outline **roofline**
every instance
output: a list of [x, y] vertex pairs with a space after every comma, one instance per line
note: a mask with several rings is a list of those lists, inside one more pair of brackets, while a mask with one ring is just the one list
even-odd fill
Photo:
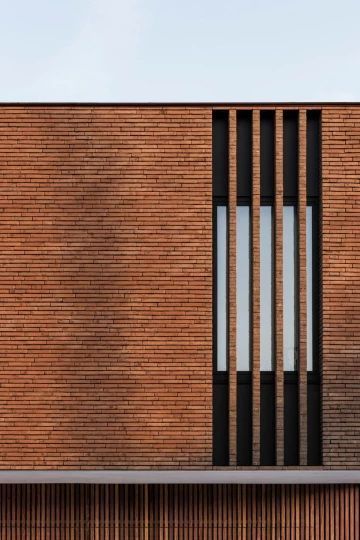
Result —
[[96, 102], [48, 102], [44, 101], [34, 102], [12, 102], [0, 102], [0, 107], [81, 107], [85, 107], [89, 106], [94, 107], [212, 107], [210, 108], [225, 107], [230, 108], [234, 107], [238, 108], [255, 107], [316, 107], [320, 108], [327, 107], [356, 107], [360, 106], [360, 101], [352, 102], [327, 102], [285, 101], [276, 102], [272, 101], [266, 102], [209, 102], [168, 102], [164, 101], [146, 102], [104, 102], [100, 101]]
[[290, 470], [224, 470], [35, 470], [0, 470], [0, 484], [356, 484], [360, 483], [360, 470], [328, 470], [324, 469]]

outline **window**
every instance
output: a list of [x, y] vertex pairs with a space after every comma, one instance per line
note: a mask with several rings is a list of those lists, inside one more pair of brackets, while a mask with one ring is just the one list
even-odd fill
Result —
[[313, 229], [312, 225], [313, 217], [313, 206], [307, 206], [306, 219], [306, 271], [307, 278], [306, 282], [307, 298], [307, 370], [312, 372], [313, 368], [313, 293], [313, 241], [312, 243], [313, 235]]
[[250, 207], [247, 205], [237, 205], [237, 251], [236, 255], [237, 259], [236, 273], [237, 285], [237, 336], [236, 340], [237, 348], [237, 371], [250, 371], [250, 298], [251, 294], [250, 289]]
[[283, 365], [285, 371], [296, 371], [298, 359], [297, 334], [297, 287], [296, 283], [297, 265], [297, 256], [296, 237], [297, 233], [296, 226], [296, 209], [294, 205], [283, 206]]
[[261, 206], [260, 211], [260, 367], [261, 371], [273, 371], [273, 284], [274, 280], [273, 269], [273, 211], [272, 206]]
[[216, 277], [217, 281], [216, 286], [216, 293], [217, 305], [216, 309], [217, 315], [217, 360], [216, 367], [217, 371], [227, 371], [227, 283], [227, 210], [226, 206], [217, 206], [216, 224], [217, 230], [216, 235], [217, 239], [216, 254]]
[[[237, 182], [236, 233], [236, 291], [232, 290], [233, 280], [229, 283], [228, 245], [234, 246], [228, 226], [229, 214], [228, 199], [229, 117], [227, 111], [214, 111], [213, 116], [213, 276], [213, 408], [213, 457], [215, 465], [226, 465], [229, 461], [229, 402], [233, 403], [233, 379], [229, 390], [229, 304], [232, 294], [236, 294], [236, 352], [237, 385], [236, 404], [236, 422], [237, 466], [254, 465], [253, 447], [260, 459], [255, 465], [272, 466], [277, 464], [277, 456], [283, 455], [285, 466], [298, 466], [300, 457], [300, 443], [305, 435], [304, 422], [300, 423], [300, 414], [305, 414], [307, 398], [307, 465], [321, 464], [321, 426], [320, 313], [321, 303], [319, 270], [320, 266], [319, 231], [321, 156], [321, 119], [319, 111], [307, 111], [306, 136], [306, 148], [301, 148], [300, 127], [304, 125], [304, 112], [287, 109], [278, 115], [269, 107], [260, 111], [260, 115], [250, 110], [240, 109], [236, 114], [237, 128], [236, 154]], [[299, 200], [299, 188], [305, 192], [304, 175], [299, 176], [300, 150], [303, 156], [306, 151], [306, 253], [299, 252], [299, 208], [303, 213], [303, 199]], [[300, 324], [300, 284], [306, 291], [306, 316], [307, 332], [306, 351], [300, 349], [298, 344], [303, 343]], [[259, 140], [253, 136], [253, 119], [260, 122]], [[283, 447], [277, 449], [277, 431], [283, 429]], [[277, 413], [283, 406], [283, 425], [279, 425]], [[261, 192], [253, 194], [253, 176], [256, 170], [256, 187]], [[306, 262], [306, 283], [299, 271]], [[276, 245], [282, 246], [281, 258], [276, 257]], [[275, 375], [283, 368], [280, 387]], [[278, 168], [278, 157], [282, 150], [283, 166]], [[275, 220], [275, 210], [278, 217], [278, 203], [283, 220]], [[307, 367], [307, 384], [302, 372]], [[281, 126], [283, 138], [277, 137]], [[283, 201], [278, 199], [282, 187]], [[306, 352], [306, 365], [300, 365], [300, 359], [305, 361]], [[282, 149], [278, 148], [278, 140], [282, 141]], [[282, 178], [278, 175], [280, 168], [283, 173]], [[280, 273], [282, 280], [275, 279]], [[259, 230], [257, 221], [259, 211]]]

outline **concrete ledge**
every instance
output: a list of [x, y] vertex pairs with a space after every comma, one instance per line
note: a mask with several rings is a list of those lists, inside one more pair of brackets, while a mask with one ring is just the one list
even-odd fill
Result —
[[360, 470], [325, 470], [320, 470], [36, 470], [0, 470], [0, 484], [356, 484], [360, 483]]

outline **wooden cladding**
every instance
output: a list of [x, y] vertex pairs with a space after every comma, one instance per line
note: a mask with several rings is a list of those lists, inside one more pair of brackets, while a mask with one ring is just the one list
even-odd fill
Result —
[[[214, 465], [294, 466], [321, 465], [321, 410], [320, 315], [321, 311], [319, 269], [320, 265], [321, 155], [321, 114], [319, 110], [293, 109], [260, 109], [238, 110], [232, 108], [228, 111], [215, 111], [213, 115], [213, 205], [226, 204], [228, 211], [228, 228], [227, 245], [228, 277], [227, 300], [229, 308], [226, 319], [228, 325], [226, 377], [228, 396], [223, 396], [228, 405], [228, 440], [221, 442], [215, 433], [216, 444], [229, 449], [229, 460], [214, 460]], [[226, 178], [221, 192], [216, 186]], [[218, 406], [213, 419], [221, 418]], [[216, 387], [213, 395], [219, 395]]]
[[351, 485], [130, 485], [1, 485], [0, 490], [0, 540], [196, 540], [200, 538], [216, 540], [255, 538], [264, 539], [294, 538], [326, 540], [330, 538], [339, 539], [359, 540], [359, 486]]

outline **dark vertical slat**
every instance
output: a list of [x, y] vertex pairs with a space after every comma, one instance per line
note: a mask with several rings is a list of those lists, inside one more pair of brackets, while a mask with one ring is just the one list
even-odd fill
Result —
[[229, 135], [229, 115], [228, 111], [222, 110], [213, 111], [212, 130], [212, 147], [213, 195], [215, 197], [226, 197], [228, 193], [228, 182], [229, 168], [228, 157]]
[[261, 111], [260, 116], [260, 192], [262, 198], [274, 199], [275, 185], [275, 111], [267, 110], [269, 111]]
[[318, 197], [320, 190], [321, 153], [321, 112], [317, 110], [309, 110], [307, 113], [307, 158], [306, 162], [307, 164], [307, 192], [309, 197]]
[[298, 131], [298, 126], [299, 116], [298, 111], [286, 110], [288, 111], [284, 111], [283, 120], [283, 162], [284, 184], [284, 197], [296, 199], [298, 194], [298, 164], [299, 160], [298, 155], [299, 138]]
[[252, 111], [249, 110], [237, 111], [237, 196], [249, 199], [251, 198], [252, 190], [252, 128]]
[[274, 372], [261, 372], [260, 406], [260, 464], [270, 466], [275, 465], [276, 461], [276, 443], [275, 420], [275, 381]]
[[308, 416], [307, 420], [308, 440], [308, 465], [315, 466], [321, 464], [321, 390], [318, 376], [314, 376], [310, 373], [308, 374], [307, 395]]
[[298, 465], [299, 461], [299, 401], [298, 374], [295, 372], [285, 372], [284, 377], [284, 464], [288, 466], [294, 465]]
[[238, 380], [237, 387], [237, 463], [242, 466], [251, 465], [252, 461], [252, 399], [251, 376], [250, 372], [242, 372], [237, 375]]

